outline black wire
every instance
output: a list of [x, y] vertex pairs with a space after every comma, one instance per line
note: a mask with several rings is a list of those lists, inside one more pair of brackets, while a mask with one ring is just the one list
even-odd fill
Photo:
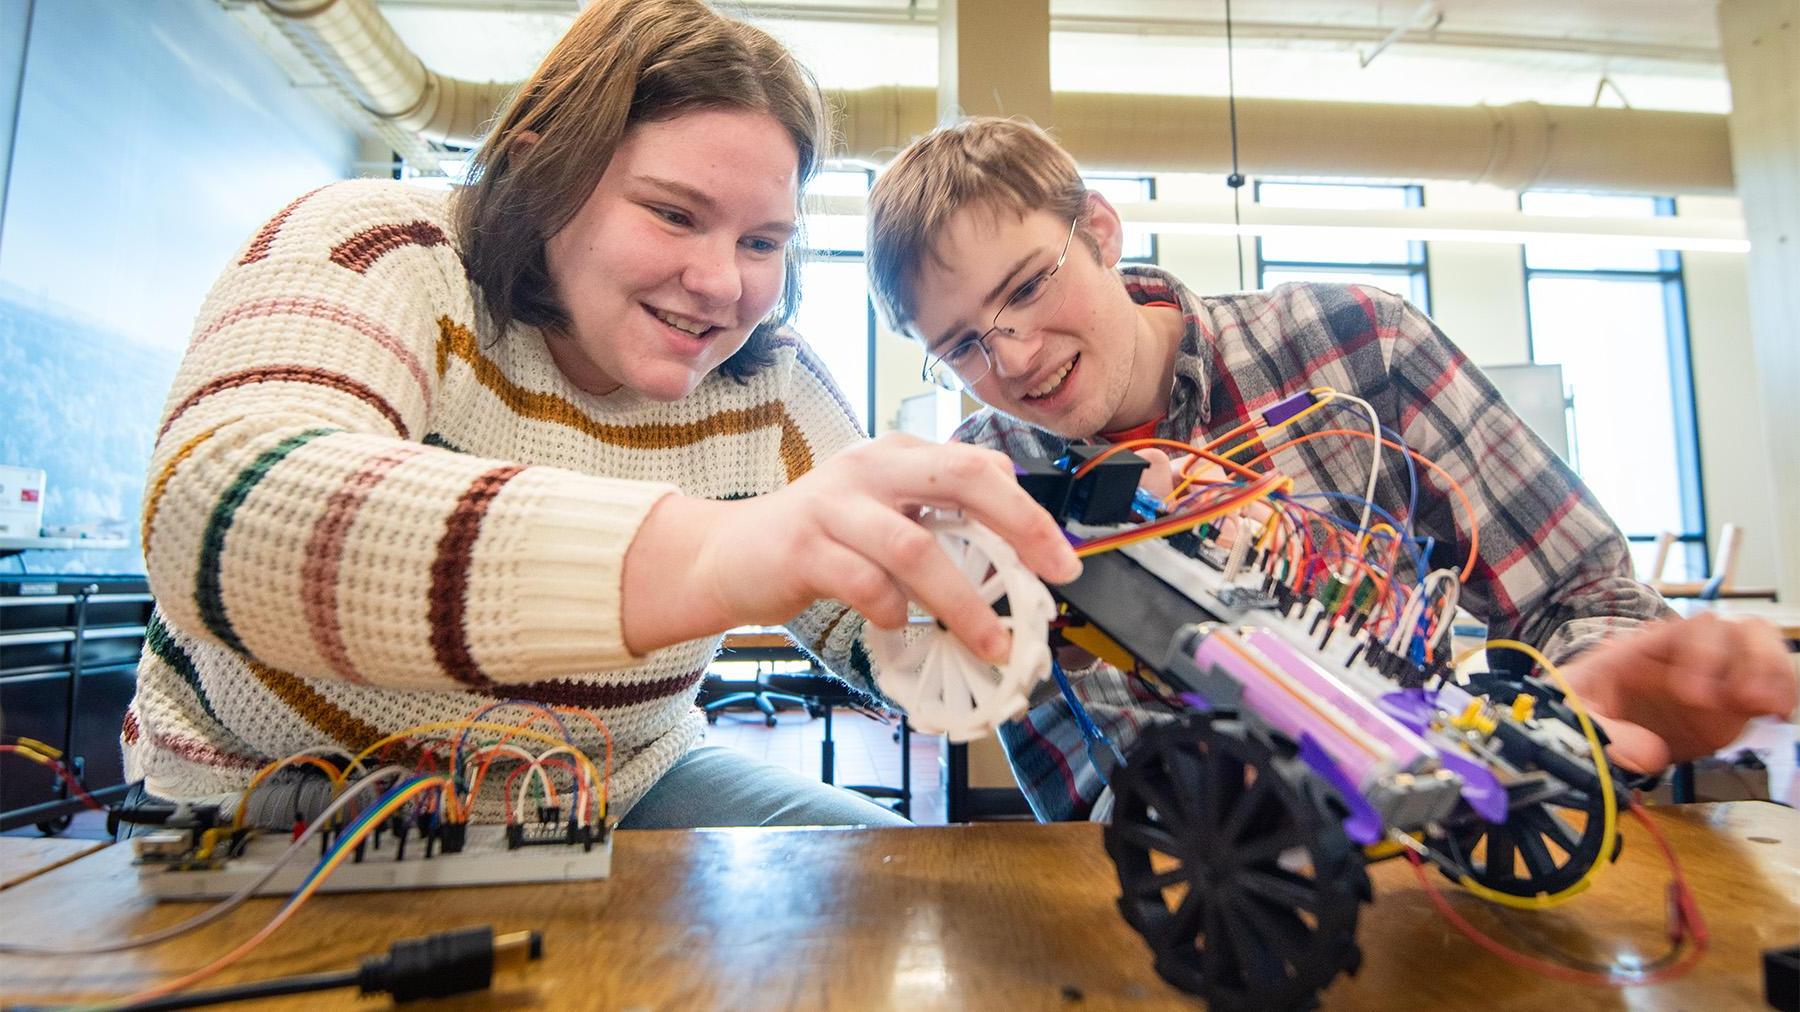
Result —
[[1225, 0], [1225, 23], [1227, 46], [1228, 84], [1228, 103], [1231, 161], [1231, 172], [1226, 181], [1233, 193], [1234, 235], [1237, 257], [1239, 290], [1247, 290], [1241, 216], [1241, 190], [1245, 182], [1239, 168], [1239, 147], [1235, 90], [1234, 38], [1231, 0]]
[[359, 970], [293, 976], [202, 991], [185, 992], [124, 1006], [119, 1012], [153, 1012], [196, 1007], [357, 986], [360, 981]]

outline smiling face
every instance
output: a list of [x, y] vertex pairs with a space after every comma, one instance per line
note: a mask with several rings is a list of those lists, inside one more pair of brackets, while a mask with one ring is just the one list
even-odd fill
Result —
[[[1088, 208], [1062, 266], [1049, 281], [1059, 289], [1010, 336], [993, 333], [986, 340], [993, 367], [969, 390], [980, 402], [1033, 425], [1070, 438], [1084, 438], [1146, 421], [1167, 399], [1154, 385], [1161, 372], [1159, 342], [1109, 266], [1119, 258], [1120, 231], [1117, 216], [1101, 197], [1090, 194]], [[1054, 265], [1070, 229], [1070, 221], [1040, 210], [1024, 215], [973, 205], [953, 214], [935, 239], [913, 285], [913, 331], [934, 355], [987, 330], [1000, 306], [1022, 288], [1031, 286]], [[1004, 324], [1014, 319], [1017, 311], [1008, 309]]]
[[784, 283], [784, 251], [795, 230], [800, 172], [798, 152], [787, 130], [769, 113], [709, 108], [662, 121], [642, 122], [628, 129], [596, 187], [575, 216], [545, 244], [546, 264], [556, 298], [570, 320], [568, 328], [546, 337], [552, 359], [573, 384], [591, 393], [606, 393], [623, 386], [652, 399], [669, 402], [685, 396], [740, 347], [780, 300]]

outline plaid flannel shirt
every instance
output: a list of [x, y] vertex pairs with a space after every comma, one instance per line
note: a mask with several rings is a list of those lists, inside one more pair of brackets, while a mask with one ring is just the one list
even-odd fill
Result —
[[[1177, 302], [1186, 318], [1170, 403], [1157, 436], [1199, 444], [1228, 431], [1287, 396], [1323, 385], [1361, 397], [1412, 449], [1452, 474], [1472, 499], [1480, 549], [1459, 603], [1488, 624], [1490, 636], [1523, 639], [1559, 663], [1615, 632], [1669, 613], [1661, 597], [1633, 578], [1626, 540], [1582, 481], [1510, 410], [1490, 383], [1421, 311], [1397, 296], [1368, 286], [1294, 283], [1266, 291], [1200, 298], [1164, 270], [1130, 265], [1122, 275], [1135, 302]], [[1001, 727], [998, 735], [1035, 814], [1044, 821], [1087, 818], [1104, 787], [1070, 707], [1047, 682], [1025, 716]], [[1127, 752], [1144, 723], [1169, 719], [1170, 713], [1127, 675], [1102, 663], [1072, 676], [1074, 692], [1102, 732]], [[1275, 452], [1272, 463], [1295, 481], [1295, 491], [1364, 492], [1371, 460], [1370, 441], [1338, 437]], [[1461, 505], [1434, 477], [1420, 469], [1414, 531], [1437, 542], [1427, 566], [1459, 568], [1468, 553], [1470, 527]], [[1069, 441], [985, 408], [965, 421], [953, 438], [1002, 450], [1013, 457], [1059, 457]], [[1405, 521], [1411, 484], [1402, 454], [1386, 452], [1373, 501]], [[1364, 428], [1367, 414], [1341, 400], [1287, 430], [1286, 438], [1333, 427]], [[1339, 501], [1332, 510], [1354, 524], [1360, 507]]]

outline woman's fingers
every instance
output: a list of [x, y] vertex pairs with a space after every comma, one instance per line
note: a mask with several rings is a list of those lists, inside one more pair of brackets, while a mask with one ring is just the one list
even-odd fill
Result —
[[908, 601], [906, 593], [880, 565], [830, 538], [820, 538], [817, 549], [811, 553], [810, 563], [823, 578], [812, 581], [821, 595], [840, 601], [853, 609], [879, 629], [896, 629], [905, 625], [908, 618]]
[[[892, 510], [866, 501], [848, 503], [828, 516], [825, 528], [832, 539], [881, 571], [884, 577], [923, 607], [977, 655], [997, 663], [1006, 659], [1012, 643], [998, 616], [944, 551], [930, 531]], [[827, 573], [825, 579], [835, 582], [837, 574]]]
[[879, 440], [862, 448], [870, 451], [857, 461], [862, 479], [868, 482], [880, 499], [899, 509], [921, 506], [955, 509], [988, 527], [1014, 548], [1023, 564], [1041, 577], [1054, 582], [1067, 582], [1080, 574], [1080, 563], [1059, 526], [1018, 484], [1011, 460], [996, 451], [959, 444], [946, 445], [893, 443], [885, 447]]

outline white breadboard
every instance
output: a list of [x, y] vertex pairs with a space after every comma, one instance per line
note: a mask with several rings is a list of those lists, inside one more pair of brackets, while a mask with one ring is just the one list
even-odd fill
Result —
[[[610, 873], [611, 837], [587, 850], [578, 845], [541, 845], [507, 849], [503, 826], [469, 826], [465, 848], [450, 856], [437, 851], [427, 860], [423, 841], [415, 837], [407, 842], [405, 860], [396, 860], [392, 837], [384, 837], [380, 850], [368, 849], [361, 863], [347, 858], [320, 887], [321, 892], [377, 891], [605, 879]], [[250, 840], [243, 855], [217, 869], [182, 871], [152, 862], [137, 865], [144, 890], [161, 899], [212, 899], [228, 897], [266, 871], [293, 842], [284, 834], [260, 834]], [[289, 895], [297, 889], [318, 861], [319, 849], [314, 843], [288, 862], [255, 892], [259, 895]]]

